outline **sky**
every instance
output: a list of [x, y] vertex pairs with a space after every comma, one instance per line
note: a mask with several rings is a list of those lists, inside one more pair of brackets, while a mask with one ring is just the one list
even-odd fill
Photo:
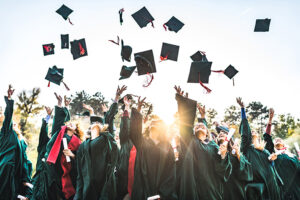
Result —
[[[171, 121], [173, 115], [177, 110], [173, 85], [179, 85], [189, 93], [189, 97], [209, 107], [213, 107], [222, 115], [226, 107], [236, 103], [235, 98], [241, 95], [245, 103], [253, 101], [260, 101], [269, 107], [273, 107], [276, 113], [289, 113], [300, 118], [300, 86], [299, 82], [300, 74], [299, 59], [300, 45], [300, 1], [294, 0], [211, 0], [207, 1], [199, 0], [188, 0], [180, 1], [168, 0], [162, 1], [154, 0], [124, 1], [68, 0], [62, 1], [54, 0], [48, 1], [28, 0], [24, 1], [10, 0], [0, 0], [0, 76], [0, 94], [6, 94], [7, 84], [12, 83], [17, 93], [24, 89], [29, 90], [34, 87], [40, 87], [42, 91], [40, 101], [44, 105], [53, 106], [56, 102], [53, 92], [69, 95], [77, 91], [85, 90], [90, 93], [100, 91], [109, 99], [114, 97], [117, 86], [124, 84], [128, 86], [128, 92], [146, 97], [154, 106], [154, 112], [167, 121]], [[121, 47], [107, 41], [111, 39], [116, 40], [117, 35], [124, 40], [125, 45], [131, 45], [134, 53], [152, 49], [154, 53], [157, 71], [154, 75], [154, 81], [147, 89], [142, 86], [146, 77], [134, 73], [130, 79], [119, 81], [119, 75], [122, 65], [132, 66], [136, 65], [132, 56], [132, 62], [122, 62], [120, 54]], [[235, 78], [235, 87], [225, 75], [211, 74], [208, 87], [212, 90], [211, 94], [205, 94], [202, 87], [198, 84], [188, 84], [187, 80], [191, 63], [190, 56], [198, 50], [205, 51], [209, 61], [213, 61], [212, 70], [224, 69], [231, 64], [240, 71]], [[69, 34], [71, 40], [85, 38], [88, 52], [88, 56], [73, 60], [70, 50], [60, 49], [60, 34]], [[44, 78], [49, 67], [54, 65], [65, 70], [64, 80], [72, 90], [67, 92], [64, 87], [51, 84], [50, 88], [46, 87], [48, 83]], [[130, 15], [144, 6], [147, 8], [155, 19], [153, 29], [150, 24], [141, 30]], [[159, 62], [160, 51], [163, 42], [180, 45], [178, 62], [171, 61]], [[177, 33], [165, 31], [162, 25], [169, 20], [174, 15], [186, 25]], [[271, 18], [270, 32], [258, 33], [253, 32], [255, 19]], [[74, 25], [71, 25], [55, 12], [63, 3], [75, 11], [69, 16]], [[55, 43], [55, 55], [43, 56], [42, 44]], [[121, 7], [125, 9], [123, 26], [120, 26], [118, 12]], [[0, 105], [4, 105], [4, 100], [0, 98]]]

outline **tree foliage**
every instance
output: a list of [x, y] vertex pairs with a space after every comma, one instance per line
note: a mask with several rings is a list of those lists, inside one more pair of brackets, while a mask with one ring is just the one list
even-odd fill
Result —
[[241, 114], [240, 110], [237, 106], [231, 105], [231, 106], [225, 109], [224, 121], [230, 124], [235, 124], [239, 122], [241, 117], [240, 116]]
[[248, 106], [246, 108], [247, 113], [249, 117], [249, 121], [255, 124], [257, 128], [256, 128], [258, 132], [263, 133], [263, 130], [266, 125], [266, 123], [265, 122], [268, 117], [269, 109], [260, 102], [252, 101], [254, 102], [250, 102]]
[[295, 133], [295, 130], [299, 127], [299, 119], [296, 121], [294, 117], [289, 114], [285, 115], [284, 114], [280, 114], [278, 117], [278, 120], [274, 121], [275, 126], [274, 131], [277, 137], [283, 138], [283, 139], [287, 138]]

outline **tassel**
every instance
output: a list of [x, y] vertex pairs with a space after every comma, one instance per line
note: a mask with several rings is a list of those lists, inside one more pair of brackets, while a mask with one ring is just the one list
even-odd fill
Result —
[[168, 59], [168, 53], [165, 57], [161, 56], [160, 57], [160, 61], [158, 62], [160, 62], [164, 61]]
[[50, 87], [50, 80], [48, 83], [48, 87]]
[[233, 77], [232, 81], [233, 79], [233, 86], [235, 86], [235, 82]]
[[205, 89], [208, 94], [211, 93], [211, 89], [210, 89], [203, 84], [200, 78], [200, 72], [199, 74], [199, 84]]
[[85, 53], [85, 51], [81, 44], [82, 43], [79, 43], [80, 55], [84, 55]]
[[167, 23], [163, 24], [163, 26], [166, 32], [167, 30], [166, 24]]
[[69, 17], [68, 19], [69, 23], [72, 25], [74, 25], [71, 21]]
[[[154, 78], [154, 75], [149, 73], [146, 74], [149, 75], [150, 79], [150, 81], [148, 81], [147, 79], [146, 84], [143, 85], [143, 87], [149, 87], [152, 82]], [[148, 83], [147, 84], [147, 82], [148, 82]]]
[[120, 41], [119, 36], [117, 36], [117, 42], [116, 42], [112, 40], [107, 40], [117, 45], [119, 45], [119, 39]]
[[224, 70], [211, 70], [211, 72], [220, 73], [224, 73]]
[[66, 83], [65, 84], [62, 80], [62, 82], [67, 90], [69, 91], [70, 90]]
[[155, 28], [154, 25], [153, 20], [148, 21], [150, 22], [152, 27]]
[[124, 10], [125, 12], [124, 8], [120, 9], [119, 11], [120, 25], [122, 25], [123, 21], [123, 16], [122, 18], [123, 14]]

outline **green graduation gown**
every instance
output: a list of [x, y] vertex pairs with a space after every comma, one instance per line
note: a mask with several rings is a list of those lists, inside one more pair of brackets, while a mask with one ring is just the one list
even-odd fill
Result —
[[[296, 200], [300, 199], [300, 163], [296, 156], [295, 157], [291, 157], [284, 153], [279, 155], [278, 155], [276, 160], [275, 161], [275, 167], [284, 184], [283, 184], [282, 188], [283, 192], [284, 200]], [[266, 142], [266, 148], [270, 153], [274, 153], [274, 146], [272, 138], [273, 137], [266, 133], [264, 135], [264, 139]]]
[[14, 101], [9, 99], [5, 97], [6, 106], [5, 113], [5, 118], [1, 129], [0, 136], [0, 182], [1, 180], [0, 189], [0, 199], [7, 200], [15, 200], [20, 193], [23, 186], [22, 180], [25, 180], [27, 176], [26, 172], [24, 172], [24, 155], [22, 147], [17, 135], [13, 129], [13, 125], [12, 121]]
[[172, 146], [167, 142], [160, 142], [156, 144], [150, 139], [144, 138], [142, 135], [142, 127], [143, 117], [137, 110], [133, 108], [132, 110], [130, 122], [130, 137], [132, 142], [136, 148], [137, 152], [136, 155], [134, 175], [134, 182], [133, 184], [131, 200], [141, 200], [156, 195], [160, 195], [160, 200], [170, 200], [177, 199], [175, 188], [176, 184], [175, 158]]
[[241, 139], [241, 151], [252, 165], [253, 173], [253, 181], [246, 186], [246, 192], [247, 198], [252, 199], [265, 199], [280, 200], [281, 198], [279, 183], [282, 182], [280, 178], [272, 164], [268, 158], [270, 154], [266, 149], [262, 151], [255, 149], [252, 143], [252, 135], [250, 127], [246, 118], [242, 119], [240, 127]]
[[193, 133], [193, 128], [195, 119], [196, 107], [197, 102], [179, 95], [176, 95], [176, 99], [178, 103], [178, 108], [180, 120], [181, 148], [181, 152], [179, 156], [179, 160], [181, 162], [181, 169], [178, 169], [181, 175], [180, 182], [179, 199], [186, 200], [200, 200], [205, 199], [209, 200], [213, 199], [215, 200], [223, 198], [223, 181], [227, 181], [231, 173], [232, 168], [228, 154], [223, 160], [218, 153], [218, 145], [213, 141], [211, 141], [206, 144], [202, 143]]

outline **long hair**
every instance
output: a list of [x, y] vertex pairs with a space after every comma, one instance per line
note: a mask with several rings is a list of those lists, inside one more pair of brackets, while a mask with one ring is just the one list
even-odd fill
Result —
[[76, 127], [74, 135], [75, 134], [82, 142], [84, 138], [84, 133], [81, 128], [79, 124], [80, 123], [76, 123]]

